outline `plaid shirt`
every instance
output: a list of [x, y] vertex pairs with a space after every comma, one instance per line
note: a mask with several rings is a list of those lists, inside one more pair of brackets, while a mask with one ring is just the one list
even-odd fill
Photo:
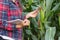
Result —
[[[11, 20], [19, 19], [23, 19], [23, 17], [21, 13], [22, 13], [22, 10], [21, 5], [19, 9], [19, 4], [18, 0], [16, 0], [15, 4], [12, 0], [0, 0], [0, 35], [8, 36], [9, 37], [14, 38], [16, 40], [22, 40], [22, 29], [18, 29], [15, 27], [16, 25], [9, 23], [5, 22]], [[4, 21], [5, 19], [6, 21]]]

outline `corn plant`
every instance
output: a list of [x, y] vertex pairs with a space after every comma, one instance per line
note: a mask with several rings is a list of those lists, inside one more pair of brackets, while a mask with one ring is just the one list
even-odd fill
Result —
[[29, 19], [31, 22], [29, 27], [27, 27], [23, 28], [23, 40], [60, 40], [60, 0], [22, 0], [21, 3], [22, 3], [23, 11], [23, 15], [25, 15], [30, 12], [36, 9], [37, 9], [38, 5], [39, 7], [40, 5], [41, 9], [38, 14], [36, 18], [29, 18]]

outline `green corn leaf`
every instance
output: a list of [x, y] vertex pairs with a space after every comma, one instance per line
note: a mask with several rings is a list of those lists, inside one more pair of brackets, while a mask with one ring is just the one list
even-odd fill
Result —
[[55, 1], [53, 0], [46, 0], [46, 17], [48, 18], [49, 15], [51, 11], [52, 3]]
[[25, 30], [26, 32], [26, 34], [31, 35], [32, 34], [31, 30]]
[[28, 0], [30, 6], [33, 2], [33, 0]]
[[60, 37], [57, 39], [60, 40]]
[[35, 28], [39, 27], [38, 26], [38, 24], [35, 18], [31, 18], [33, 19], [31, 21]]
[[53, 4], [54, 0], [46, 0], [46, 9], [48, 12], [51, 8], [52, 6], [52, 2]]
[[60, 15], [59, 17], [59, 27], [60, 25]]
[[55, 12], [57, 9], [58, 11], [58, 9], [60, 5], [60, 3], [57, 3], [59, 4], [55, 4], [57, 5], [51, 10]]
[[55, 32], [56, 32], [56, 28], [54, 27], [49, 27], [46, 29], [45, 40], [54, 40]]
[[33, 40], [38, 40], [36, 36], [32, 34], [33, 35], [31, 35]]

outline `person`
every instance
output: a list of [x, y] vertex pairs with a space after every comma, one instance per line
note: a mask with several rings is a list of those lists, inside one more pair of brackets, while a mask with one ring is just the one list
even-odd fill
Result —
[[[24, 26], [28, 26], [30, 24], [30, 20], [29, 22], [28, 18], [33, 17], [33, 18], [37, 16], [38, 12], [40, 9], [39, 8], [31, 12], [24, 16], [22, 16], [22, 11], [23, 13], [22, 8], [22, 7], [20, 3], [19, 4], [19, 0], [0, 0], [0, 35], [7, 36], [15, 39], [16, 40], [22, 40], [22, 29]], [[17, 24], [16, 26], [16, 24], [12, 24], [5, 21], [17, 20], [15, 19], [21, 19], [21, 21], [22, 19], [21, 24]]]

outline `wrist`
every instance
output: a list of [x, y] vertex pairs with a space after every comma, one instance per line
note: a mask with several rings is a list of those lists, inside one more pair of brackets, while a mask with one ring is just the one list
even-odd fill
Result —
[[16, 28], [22, 28], [23, 26], [23, 24], [16, 24]]

